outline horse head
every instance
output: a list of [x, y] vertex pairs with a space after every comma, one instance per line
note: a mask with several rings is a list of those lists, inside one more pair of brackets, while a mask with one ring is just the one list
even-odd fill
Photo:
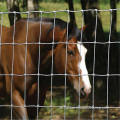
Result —
[[87, 70], [85, 61], [86, 57], [87, 50], [83, 44], [79, 41], [81, 37], [81, 32], [77, 27], [76, 25], [73, 27], [69, 24], [68, 34], [63, 38], [65, 43], [58, 44], [55, 51], [55, 66], [57, 73], [67, 74], [67, 77], [70, 82], [75, 90], [76, 90], [78, 94], [80, 93], [84, 94], [84, 93], [88, 96], [91, 91], [91, 86], [88, 74], [88, 70]]

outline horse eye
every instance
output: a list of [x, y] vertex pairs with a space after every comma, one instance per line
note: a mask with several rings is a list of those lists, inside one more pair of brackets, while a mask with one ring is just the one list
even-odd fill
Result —
[[74, 55], [74, 52], [71, 50], [69, 50], [68, 53], [70, 55]]

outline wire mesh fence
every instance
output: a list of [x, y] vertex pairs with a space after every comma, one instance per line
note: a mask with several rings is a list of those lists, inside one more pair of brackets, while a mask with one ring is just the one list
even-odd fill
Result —
[[[71, 11], [67, 10], [53, 11], [48, 12], [40, 11], [14, 12], [0, 12], [1, 25], [0, 28], [0, 59], [1, 63], [0, 68], [0, 94], [1, 98], [0, 107], [0, 119], [11, 119], [35, 119], [79, 119], [120, 119], [120, 112], [119, 99], [116, 99], [113, 101], [112, 97], [117, 94], [117, 98], [120, 98], [119, 91], [120, 82], [119, 81], [120, 74], [119, 67], [119, 51], [120, 43], [119, 38], [116, 40], [112, 40], [111, 30], [112, 31], [111, 24], [112, 26], [112, 19], [112, 11], [119, 11], [119, 9], [100, 10], [95, 9], [91, 9], [87, 10]], [[108, 19], [109, 25], [109, 30], [106, 36], [101, 37], [105, 37], [105, 41], [100, 41], [98, 37], [100, 36], [97, 30], [99, 29], [98, 20], [98, 13], [104, 13], [106, 12], [110, 14], [104, 18]], [[92, 40], [87, 39], [85, 35], [92, 31], [83, 32], [87, 29], [84, 29], [84, 16], [85, 12], [93, 12], [95, 15], [94, 27], [94, 31], [90, 35]], [[89, 76], [92, 89], [90, 94], [88, 98], [81, 99], [81, 92], [83, 87], [81, 87], [82, 82], [82, 78], [88, 76]], [[74, 24], [71, 29], [69, 17], [70, 11], [80, 15], [79, 24], [81, 28], [78, 29]], [[14, 14], [14, 25], [10, 27], [3, 27], [4, 15], [10, 14], [10, 13]], [[86, 62], [88, 74], [84, 73], [84, 68], [80, 67], [79, 73], [75, 72], [82, 60], [82, 59]], [[61, 20], [56, 17], [59, 13], [66, 14], [66, 18], [67, 22]], [[16, 22], [16, 14], [24, 14], [26, 18]], [[34, 18], [30, 18], [30, 14], [38, 12], [40, 16], [39, 19]], [[87, 49], [86, 59], [84, 59], [85, 55], [85, 52], [84, 55], [81, 52], [84, 45]], [[52, 14], [53, 18], [44, 18], [47, 14]], [[71, 63], [74, 64], [74, 68], [69, 68], [69, 64]], [[79, 64], [78, 58], [79, 56], [81, 59]], [[88, 81], [86, 80], [84, 84], [88, 84]], [[114, 86], [113, 81], [117, 81]], [[113, 87], [113, 91], [111, 91], [111, 87]], [[78, 82], [76, 84], [76, 77]], [[118, 92], [116, 94], [116, 87]], [[76, 91], [76, 86], [78, 87]], [[77, 46], [80, 45], [80, 48]], [[72, 86], [68, 84], [72, 84]]]

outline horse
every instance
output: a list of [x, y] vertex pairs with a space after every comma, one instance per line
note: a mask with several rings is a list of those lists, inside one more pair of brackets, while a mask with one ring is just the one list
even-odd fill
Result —
[[[73, 25], [62, 20], [57, 18], [56, 19], [50, 18], [34, 19], [30, 18], [28, 19], [22, 19], [18, 21], [12, 26], [10, 28], [2, 27], [2, 31], [0, 31], [1, 35], [1, 45], [0, 68], [0, 95], [7, 98], [11, 99], [12, 108], [13, 118], [26, 119], [35, 119], [37, 113], [37, 105], [42, 106], [44, 105], [47, 90], [51, 87], [51, 76], [58, 75], [61, 77], [66, 76], [67, 82], [71, 84], [78, 94], [81, 92], [82, 95], [83, 91], [88, 97], [91, 91], [91, 86], [85, 61], [85, 57], [87, 52], [87, 50], [84, 45], [79, 42], [81, 37], [81, 33], [80, 29], [78, 29], [76, 25]], [[36, 107], [28, 107], [31, 105], [35, 105]], [[39, 100], [38, 98], [39, 95]]]

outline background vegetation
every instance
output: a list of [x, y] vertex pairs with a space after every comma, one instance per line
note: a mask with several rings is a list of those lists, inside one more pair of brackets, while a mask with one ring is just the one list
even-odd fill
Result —
[[[65, 3], [65, 0], [39, 0], [39, 5], [37, 6], [39, 6], [38, 10], [43, 11], [51, 11], [60, 10], [64, 10], [68, 9], [68, 5], [66, 1]], [[103, 26], [103, 27], [105, 31], [109, 31], [110, 23], [110, 12], [100, 12], [101, 19]], [[110, 0], [100, 0], [99, 3], [99, 9], [110, 9]], [[7, 12], [8, 10], [6, 3], [6, 0], [0, 0], [0, 11], [3, 12]], [[66, 21], [68, 20], [68, 15], [65, 13], [57, 13], [56, 17], [60, 18]], [[9, 26], [9, 23], [8, 14], [1, 15], [3, 16], [3, 25], [8, 26]], [[81, 9], [81, 5], [79, 0], [74, 0], [74, 8], [75, 10], [79, 10]], [[76, 14], [76, 18], [78, 26], [81, 26], [81, 22], [82, 18], [81, 13], [77, 13], [79, 14]], [[19, 4], [20, 8], [20, 10], [21, 12], [25, 11], [29, 11], [28, 10], [26, 7], [22, 7], [22, 4], [23, 6], [22, 0], [20, 0]], [[117, 11], [117, 21], [118, 25], [120, 22], [120, 18], [119, 20], [120, 16], [119, 11]], [[43, 17], [54, 17], [54, 14], [43, 14]], [[120, 8], [120, 4], [118, 1], [117, 6], [117, 8]], [[27, 17], [26, 14], [21, 14], [23, 18], [24, 17]], [[117, 31], [120, 31], [119, 26], [117, 26]]]

